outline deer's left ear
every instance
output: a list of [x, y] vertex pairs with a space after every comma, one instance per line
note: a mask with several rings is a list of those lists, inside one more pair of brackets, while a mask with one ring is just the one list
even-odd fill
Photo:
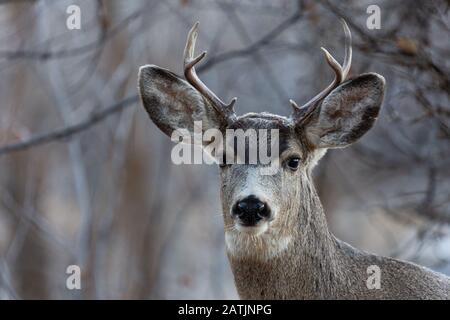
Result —
[[378, 115], [384, 96], [385, 81], [383, 77], [375, 73], [370, 73], [361, 75], [354, 79], [345, 82], [332, 91], [323, 101], [321, 105], [308, 122], [305, 129], [307, 140], [317, 148], [337, 148], [344, 147], [356, 141], [366, 133], [373, 125]]

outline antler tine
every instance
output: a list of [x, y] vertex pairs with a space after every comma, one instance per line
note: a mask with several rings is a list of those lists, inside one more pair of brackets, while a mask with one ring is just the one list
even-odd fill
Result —
[[341, 21], [344, 30], [345, 36], [345, 54], [343, 66], [343, 77], [342, 81], [344, 81], [346, 78], [351, 67], [352, 57], [352, 39], [350, 30], [345, 20], [342, 17]]
[[195, 70], [195, 65], [203, 59], [207, 55], [206, 51], [202, 52], [201, 54], [194, 58], [195, 45], [198, 34], [198, 28], [199, 22], [196, 22], [188, 33], [186, 45], [184, 51], [184, 74], [187, 81], [205, 97], [211, 102], [213, 106], [227, 121], [231, 118], [235, 116], [234, 109], [234, 105], [238, 98], [233, 98], [229, 104], [226, 104], [211, 91], [198, 77]]
[[323, 90], [302, 106], [300, 108], [292, 99], [290, 102], [294, 109], [293, 119], [298, 123], [301, 122], [309, 116], [315, 109], [318, 105], [321, 100], [325, 98], [328, 94], [340, 84], [344, 81], [347, 76], [351, 66], [352, 55], [351, 40], [351, 34], [347, 24], [344, 19], [341, 19], [345, 35], [345, 56], [343, 66], [340, 65], [336, 60], [325, 48], [321, 47], [321, 50], [324, 52], [326, 60], [328, 64], [333, 70], [335, 74], [334, 80]]

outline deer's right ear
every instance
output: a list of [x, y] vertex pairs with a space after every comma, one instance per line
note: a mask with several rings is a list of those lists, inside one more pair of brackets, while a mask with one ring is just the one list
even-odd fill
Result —
[[367, 132], [372, 127], [376, 120], [383, 101], [385, 85], [385, 81], [382, 76], [374, 73], [367, 73], [345, 82], [332, 91], [323, 101], [320, 106], [312, 116], [306, 127], [306, 132], [308, 140], [315, 146], [319, 148], [338, 148], [347, 146], [355, 142]]
[[139, 90], [142, 102], [151, 119], [158, 127], [162, 131], [170, 137], [175, 129], [186, 129], [193, 134], [194, 121], [202, 121], [203, 132], [211, 128], [222, 129], [223, 122], [215, 110], [201, 94], [187, 82], [175, 74], [167, 70], [154, 65], [145, 65], [140, 68], [139, 73]]

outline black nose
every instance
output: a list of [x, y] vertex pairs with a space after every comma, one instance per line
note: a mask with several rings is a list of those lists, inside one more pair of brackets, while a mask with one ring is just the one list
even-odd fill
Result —
[[251, 195], [237, 202], [234, 206], [232, 211], [233, 215], [239, 219], [243, 225], [250, 226], [254, 226], [259, 221], [263, 219], [268, 219], [270, 216], [270, 210], [268, 206], [254, 195]]

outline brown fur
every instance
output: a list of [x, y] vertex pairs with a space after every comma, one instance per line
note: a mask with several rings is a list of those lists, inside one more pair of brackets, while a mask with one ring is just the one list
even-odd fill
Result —
[[[145, 66], [140, 69], [139, 86], [143, 104], [155, 124], [167, 135], [177, 128], [185, 128], [192, 131], [194, 121], [202, 120], [207, 127], [203, 129], [216, 128], [223, 130], [227, 127], [246, 129], [274, 128], [280, 130], [280, 170], [273, 176], [258, 176], [255, 172], [259, 165], [235, 164], [221, 167], [221, 194], [227, 251], [240, 297], [247, 299], [450, 299], [450, 278], [414, 264], [363, 252], [336, 239], [328, 230], [323, 210], [311, 179], [311, 171], [328, 148], [344, 147], [356, 141], [373, 126], [382, 103], [384, 92], [384, 79], [376, 74], [365, 74], [341, 84], [328, 95], [308, 121], [300, 127], [291, 119], [266, 113], [258, 114], [253, 113], [239, 117], [231, 125], [223, 123], [208, 101], [188, 83], [172, 73], [156, 66]], [[230, 213], [231, 207], [246, 192], [254, 192], [272, 208], [274, 216], [267, 230], [257, 235], [237, 230], [235, 222]], [[370, 289], [366, 286], [367, 268], [376, 264], [381, 270], [381, 289]], [[300, 158], [302, 163], [296, 172], [286, 168], [285, 161], [293, 156]]]
[[[363, 252], [335, 238], [328, 230], [320, 201], [312, 185], [310, 176], [307, 183], [300, 183], [300, 191], [302, 205], [298, 206], [296, 215], [286, 214], [286, 218], [292, 220], [287, 223], [288, 229], [283, 231], [294, 235], [294, 240], [287, 249], [275, 258], [264, 260], [252, 258], [239, 258], [229, 254], [230, 261], [239, 295], [244, 299], [450, 299], [450, 282], [449, 278], [420, 266], [406, 262]], [[366, 282], [368, 277], [367, 268], [372, 265], [377, 265], [381, 270], [381, 289], [367, 289]]]

